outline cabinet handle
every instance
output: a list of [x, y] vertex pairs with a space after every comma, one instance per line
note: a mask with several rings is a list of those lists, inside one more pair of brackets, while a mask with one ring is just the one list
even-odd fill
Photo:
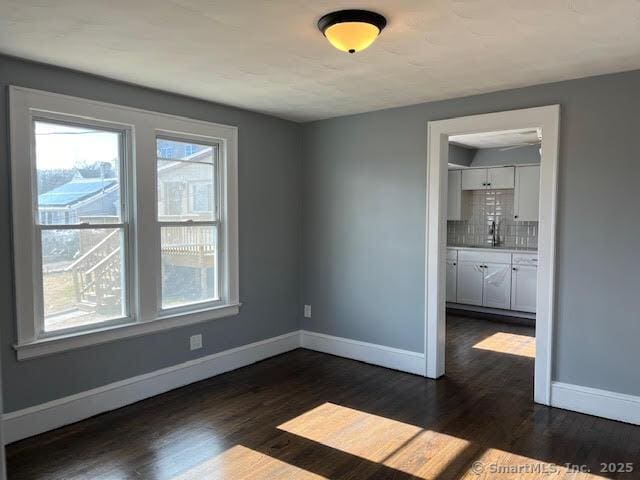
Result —
[[490, 182], [485, 185], [490, 186], [491, 186], [491, 183]]
[[457, 265], [454, 261], [452, 265], [455, 266]]
[[517, 268], [515, 267], [512, 268], [513, 271], [517, 271]]
[[518, 215], [513, 215], [515, 216], [513, 217], [517, 219], [518, 217]]

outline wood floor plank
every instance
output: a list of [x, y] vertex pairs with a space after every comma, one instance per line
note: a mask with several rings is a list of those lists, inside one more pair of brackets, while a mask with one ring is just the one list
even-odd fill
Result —
[[[132, 479], [159, 480], [384, 479], [471, 479], [546, 478], [587, 479], [640, 478], [640, 427], [533, 404], [533, 354], [535, 346], [533, 328], [451, 315], [447, 322], [447, 376], [437, 381], [301, 349], [10, 445], [7, 449], [9, 479], [21, 480]], [[632, 462], [635, 472], [600, 472], [600, 463]], [[583, 466], [580, 472], [571, 471], [568, 465]]]

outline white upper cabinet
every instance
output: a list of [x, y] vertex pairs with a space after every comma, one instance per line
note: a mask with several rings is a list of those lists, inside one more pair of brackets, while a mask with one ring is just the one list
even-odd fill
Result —
[[462, 205], [461, 198], [462, 194], [461, 187], [461, 170], [450, 170], [448, 173], [448, 185], [447, 220], [462, 220], [462, 214], [461, 209]]
[[487, 169], [487, 188], [494, 189], [514, 189], [514, 167], [501, 167], [499, 168], [491, 168]]
[[475, 190], [486, 189], [487, 179], [487, 169], [469, 169], [467, 170], [462, 170], [462, 176], [461, 180], [462, 184], [462, 190]]
[[480, 169], [474, 168], [466, 170], [462, 170], [462, 190], [502, 189], [510, 189], [514, 188], [514, 167], [495, 167], [497, 168]]
[[540, 184], [540, 166], [524, 166], [516, 168], [515, 177], [514, 208], [514, 219], [518, 221], [538, 221], [539, 196]]

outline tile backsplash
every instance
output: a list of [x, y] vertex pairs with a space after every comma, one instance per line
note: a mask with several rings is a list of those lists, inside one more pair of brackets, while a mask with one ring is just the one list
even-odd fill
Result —
[[518, 248], [537, 248], [538, 242], [538, 222], [514, 221], [514, 189], [498, 189], [496, 190], [482, 190], [464, 191], [462, 197], [462, 208], [464, 221], [447, 221], [447, 245], [467, 246], [492, 245], [492, 236], [490, 232], [492, 221], [496, 222], [499, 246]]

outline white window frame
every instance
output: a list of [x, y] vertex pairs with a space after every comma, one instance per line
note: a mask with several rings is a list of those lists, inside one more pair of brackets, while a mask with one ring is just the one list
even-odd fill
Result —
[[[19, 87], [9, 86], [10, 141], [17, 341], [14, 346], [20, 360], [133, 336], [146, 334], [190, 324], [239, 314], [238, 241], [237, 128], [177, 116]], [[35, 172], [35, 147], [32, 130], [34, 118], [53, 119], [126, 131], [123, 163], [126, 167], [121, 176], [123, 183], [121, 190], [124, 208], [123, 223], [128, 224], [127, 242], [128, 252], [126, 256], [129, 315], [117, 321], [44, 335], [38, 329], [39, 314], [35, 307], [39, 302], [34, 284], [41, 275], [39, 245], [35, 243], [37, 210]], [[213, 304], [194, 304], [192, 308], [162, 311], [158, 282], [161, 277], [159, 224], [157, 220], [157, 161], [156, 138], [168, 136], [210, 142], [214, 140], [220, 147], [218, 159], [220, 200], [218, 218], [222, 227], [218, 233], [221, 265], [219, 280], [221, 301]]]

